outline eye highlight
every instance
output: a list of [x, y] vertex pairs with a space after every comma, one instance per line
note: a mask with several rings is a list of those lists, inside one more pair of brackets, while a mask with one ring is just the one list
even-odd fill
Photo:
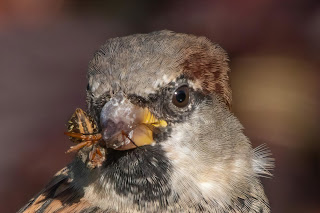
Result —
[[188, 86], [182, 86], [178, 88], [177, 88], [174, 93], [172, 99], [172, 103], [176, 106], [180, 108], [187, 106], [189, 102], [189, 90]]

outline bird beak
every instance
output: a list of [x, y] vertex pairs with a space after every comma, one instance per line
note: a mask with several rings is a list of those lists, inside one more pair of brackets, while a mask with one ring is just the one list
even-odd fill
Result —
[[100, 122], [102, 129], [102, 137], [106, 144], [107, 148], [110, 148], [118, 150], [125, 150], [135, 148], [139, 146], [149, 145], [154, 143], [153, 136], [153, 129], [156, 127], [160, 128], [162, 127], [166, 127], [167, 125], [166, 121], [162, 120], [158, 120], [147, 108], [143, 108], [135, 105], [130, 102], [121, 92], [108, 101], [102, 109], [100, 116]]

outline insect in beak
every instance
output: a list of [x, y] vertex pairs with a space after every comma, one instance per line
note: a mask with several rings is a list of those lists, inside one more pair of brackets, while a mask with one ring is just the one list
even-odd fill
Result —
[[103, 106], [101, 113], [100, 119], [102, 130], [99, 134], [96, 121], [81, 109], [78, 107], [68, 122], [68, 132], [63, 133], [68, 136], [69, 136], [71, 141], [72, 141], [78, 144], [74, 146], [71, 146], [67, 153], [78, 151], [85, 147], [93, 147], [89, 154], [89, 159], [93, 162], [97, 156], [104, 160], [105, 158], [100, 149], [101, 145], [105, 148], [109, 148], [119, 150], [127, 150], [154, 143], [153, 134], [156, 128], [162, 128], [167, 126], [166, 121], [157, 119], [147, 108], [142, 108], [134, 105], [127, 99], [122, 94], [118, 94]]
[[99, 147], [99, 142], [102, 138], [102, 136], [98, 131], [97, 126], [93, 118], [86, 114], [82, 109], [78, 108], [76, 110], [68, 122], [68, 132], [63, 133], [71, 138], [70, 139], [70, 140], [78, 144], [74, 146], [71, 146], [69, 150], [65, 153], [69, 153], [77, 151], [85, 147], [92, 147], [92, 149], [89, 154], [89, 157], [90, 161], [94, 161], [98, 154], [100, 158], [104, 158], [104, 157]]

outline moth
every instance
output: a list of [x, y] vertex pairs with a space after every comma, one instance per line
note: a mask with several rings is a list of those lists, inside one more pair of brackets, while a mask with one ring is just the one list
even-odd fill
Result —
[[94, 161], [98, 154], [103, 159], [103, 155], [99, 147], [99, 142], [102, 138], [102, 135], [98, 132], [98, 128], [96, 123], [94, 119], [81, 109], [77, 108], [71, 117], [67, 124], [67, 131], [63, 134], [67, 135], [72, 142], [77, 143], [77, 145], [71, 147], [66, 153], [76, 152], [85, 147], [92, 147], [91, 152], [90, 150], [89, 157], [90, 161]]

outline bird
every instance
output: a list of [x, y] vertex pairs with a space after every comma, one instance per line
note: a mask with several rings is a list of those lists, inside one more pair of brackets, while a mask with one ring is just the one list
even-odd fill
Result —
[[270, 212], [270, 207], [260, 177], [270, 177], [273, 164], [269, 149], [263, 145], [253, 148], [249, 139], [243, 132], [244, 128], [232, 111], [232, 94], [229, 77], [229, 58], [225, 50], [217, 44], [204, 37], [164, 30], [143, 34], [138, 34], [108, 39], [95, 54], [89, 63], [87, 75], [88, 83], [86, 91], [87, 113], [96, 124], [101, 140], [98, 145], [104, 156], [103, 161], [95, 165], [89, 155], [93, 145], [79, 149], [72, 162], [55, 174], [51, 181], [21, 209], [19, 213], [74, 212], [88, 213], [155, 212]]

